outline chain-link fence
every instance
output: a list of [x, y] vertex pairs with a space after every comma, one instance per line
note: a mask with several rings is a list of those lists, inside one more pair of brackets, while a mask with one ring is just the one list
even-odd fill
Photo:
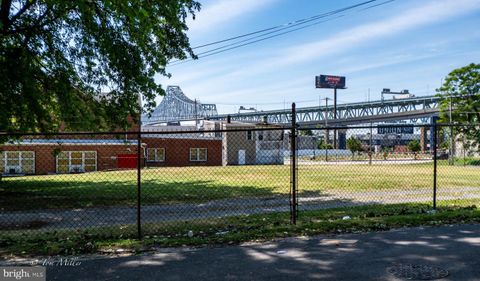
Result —
[[179, 229], [197, 229], [207, 235], [216, 235], [235, 227], [239, 220], [260, 214], [276, 214], [284, 219], [285, 223], [292, 222], [304, 212], [338, 208], [354, 208], [373, 205], [380, 209], [387, 205], [405, 209], [405, 204], [424, 203], [434, 208], [437, 203], [480, 202], [480, 174], [478, 148], [464, 130], [469, 126], [454, 126], [398, 124], [346, 127], [292, 127], [259, 123], [219, 122], [221, 126], [175, 130], [158, 127], [148, 131], [123, 133], [3, 134], [4, 141], [0, 148], [0, 209], [1, 234], [18, 234], [47, 231], [71, 231], [86, 230], [109, 236], [134, 237], [153, 234], [169, 235]]

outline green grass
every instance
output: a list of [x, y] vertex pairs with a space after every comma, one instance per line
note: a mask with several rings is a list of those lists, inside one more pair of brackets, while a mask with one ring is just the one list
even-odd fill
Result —
[[[380, 206], [366, 206], [301, 212], [296, 225], [289, 224], [289, 213], [274, 213], [258, 215], [232, 217], [227, 220], [213, 220], [194, 222], [170, 224], [143, 224], [145, 238], [141, 240], [136, 239], [136, 228], [132, 225], [116, 227], [110, 227], [72, 231], [32, 231], [27, 233], [14, 231], [6, 232], [0, 232], [0, 255], [6, 257], [40, 255], [78, 255], [76, 254], [110, 251], [120, 248], [136, 252], [150, 249], [153, 246], [168, 247], [185, 246], [200, 246], [208, 244], [235, 244], [246, 241], [262, 241], [282, 237], [331, 233], [360, 232], [385, 230], [407, 226], [434, 225], [458, 223], [480, 222], [480, 210], [473, 204], [479, 201], [465, 200], [439, 202], [438, 212], [430, 213], [430, 204], [400, 204]], [[193, 238], [187, 235], [188, 231], [193, 231]], [[350, 220], [343, 220], [343, 216], [351, 216]]]
[[[240, 166], [218, 167], [190, 167], [146, 169], [142, 171], [142, 204], [167, 204], [191, 202], [201, 202], [224, 198], [271, 197], [288, 194], [290, 189], [290, 166]], [[78, 174], [33, 176], [4, 178], [0, 183], [0, 205], [3, 210], [20, 210], [54, 208], [80, 208], [106, 206], [135, 206], [137, 190], [136, 171], [113, 171]], [[433, 182], [433, 163], [419, 163], [418, 164], [372, 165], [300, 165], [298, 172], [298, 183], [299, 194], [346, 194], [354, 192], [431, 189]], [[440, 190], [453, 189], [460, 191], [462, 187], [478, 187], [480, 182], [480, 172], [477, 167], [449, 166], [440, 160], [438, 170], [438, 184]]]
[[464, 158], [462, 157], [458, 157], [460, 158], [455, 158], [455, 164], [460, 165], [480, 166], [480, 160], [479, 158], [469, 157]]

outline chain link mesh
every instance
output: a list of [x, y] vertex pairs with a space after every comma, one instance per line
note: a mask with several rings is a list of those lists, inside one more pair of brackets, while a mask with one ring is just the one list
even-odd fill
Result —
[[[380, 125], [361, 127], [295, 129], [296, 147], [292, 150], [291, 128], [262, 124], [232, 124], [213, 131], [165, 131], [133, 133], [71, 134], [42, 134], [7, 135], [7, 141], [0, 145], [0, 204], [0, 234], [9, 235], [50, 232], [77, 231], [108, 237], [137, 237], [137, 226], [141, 226], [144, 235], [175, 235], [187, 229], [203, 235], [220, 235], [237, 227], [238, 221], [253, 215], [278, 213], [285, 223], [289, 221], [292, 204], [298, 204], [298, 216], [304, 212], [341, 208], [357, 208], [374, 205], [379, 211], [404, 210], [411, 204], [423, 204], [429, 208], [433, 207], [434, 179], [434, 154], [432, 126], [402, 125]], [[480, 196], [478, 147], [464, 137], [457, 126], [437, 126], [437, 161], [436, 198], [439, 205], [478, 204]], [[292, 181], [292, 161], [296, 161], [296, 181]], [[292, 201], [292, 192], [297, 194], [297, 202]]]

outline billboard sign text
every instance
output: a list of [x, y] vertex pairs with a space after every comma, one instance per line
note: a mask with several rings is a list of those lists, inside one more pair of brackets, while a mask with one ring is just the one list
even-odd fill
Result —
[[346, 80], [344, 76], [323, 75], [320, 75], [315, 77], [315, 84], [316, 88], [332, 88], [343, 89], [345, 88]]

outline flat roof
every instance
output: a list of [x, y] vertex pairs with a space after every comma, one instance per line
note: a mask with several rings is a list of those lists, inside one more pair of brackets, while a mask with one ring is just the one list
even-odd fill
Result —
[[26, 140], [24, 139], [22, 140], [14, 141], [10, 141], [3, 144], [4, 145], [136, 145], [138, 141], [129, 140], [107, 139], [30, 139]]

